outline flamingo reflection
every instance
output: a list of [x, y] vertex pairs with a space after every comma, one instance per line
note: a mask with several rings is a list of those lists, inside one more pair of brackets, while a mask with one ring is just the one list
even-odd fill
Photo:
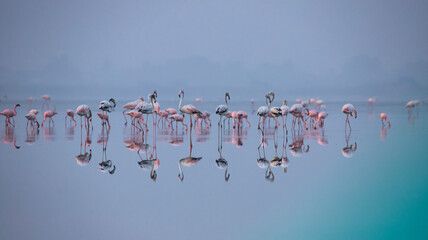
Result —
[[[88, 139], [90, 140], [90, 136], [89, 129], [86, 130], [86, 136], [85, 140], [84, 149], [83, 146], [83, 131], [81, 127], [81, 132], [80, 137], [81, 135], [80, 142], [80, 154], [75, 157], [76, 163], [81, 166], [86, 166], [90, 161], [92, 157], [92, 151], [90, 148], [88, 153], [86, 149], [86, 148], [90, 146], [90, 141], [88, 141]], [[83, 149], [83, 153], [82, 150], [82, 148]]]
[[97, 142], [103, 146], [102, 161], [98, 164], [100, 171], [104, 173], [108, 172], [111, 176], [112, 175], [115, 173], [116, 167], [112, 162], [111, 160], [108, 160], [107, 155], [107, 146], [109, 138], [109, 129], [105, 129], [107, 128], [105, 124], [102, 127], [102, 131]]
[[354, 144], [349, 145], [350, 135], [351, 137], [351, 131], [348, 132], [350, 133], [345, 132], [345, 137], [346, 145], [342, 150], [342, 155], [347, 158], [351, 158], [353, 155], [353, 154], [357, 149], [357, 145], [356, 141]]
[[28, 129], [27, 127], [26, 132], [26, 138], [25, 143], [26, 141], [27, 145], [33, 145], [36, 141], [38, 137], [39, 133], [39, 129], [35, 127], [31, 127]]
[[306, 148], [304, 142], [304, 138], [302, 134], [298, 133], [296, 134], [293, 130], [292, 132], [292, 144], [289, 145], [290, 149], [290, 153], [295, 157], [299, 157], [304, 153], [302, 152], [308, 153], [310, 148], [309, 145], [306, 145]]
[[[259, 156], [257, 160], [257, 165], [258, 163], [259, 168], [266, 169], [265, 174], [265, 179], [268, 181], [273, 182], [274, 180], [274, 175], [271, 169], [270, 168], [270, 163], [266, 158], [265, 150], [265, 146], [267, 145], [265, 137], [263, 131], [261, 131], [261, 141], [259, 146], [258, 147], [258, 152]], [[263, 158], [260, 151], [260, 150], [261, 147], [263, 151]]]
[[223, 141], [222, 139], [222, 135], [221, 133], [218, 137], [218, 145], [219, 159], [216, 160], [216, 164], [219, 169], [225, 169], [225, 173], [224, 177], [226, 182], [229, 180], [230, 176], [230, 175], [228, 172], [228, 163], [226, 159], [222, 156], [222, 145]]
[[5, 129], [4, 135], [2, 136], [1, 137], [1, 141], [5, 144], [13, 144], [16, 150], [20, 148], [20, 146], [16, 145], [17, 137], [15, 133], [15, 128], [10, 126], [6, 126]]
[[192, 124], [190, 127], [190, 149], [190, 153], [188, 157], [183, 158], [179, 160], [178, 164], [179, 168], [179, 172], [178, 177], [181, 182], [184, 180], [184, 174], [182, 169], [182, 165], [187, 167], [191, 167], [198, 163], [202, 158], [203, 157], [192, 157], [192, 151], [193, 147], [192, 140]]

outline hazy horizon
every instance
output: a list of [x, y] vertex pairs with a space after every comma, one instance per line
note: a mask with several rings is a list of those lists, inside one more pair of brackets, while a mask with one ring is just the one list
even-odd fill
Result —
[[134, 99], [140, 95], [145, 96], [156, 87], [162, 99], [175, 99], [179, 89], [184, 89], [189, 100], [199, 97], [214, 100], [220, 98], [227, 90], [237, 99], [262, 99], [266, 91], [274, 90], [281, 98], [318, 97], [328, 100], [364, 100], [368, 97], [377, 96], [386, 101], [402, 101], [428, 97], [428, 3], [420, 1], [362, 1], [347, 3], [339, 1], [319, 2], [279, 1], [236, 1], [196, 2], [181, 1], [151, 2], [129, 1], [123, 4], [103, 1], [44, 1], [40, 2], [24, 1], [5, 1], [0, 10], [0, 94], [13, 99], [33, 97], [39, 98], [43, 94], [50, 94], [53, 99], [104, 98], [111, 96], [121, 99]]

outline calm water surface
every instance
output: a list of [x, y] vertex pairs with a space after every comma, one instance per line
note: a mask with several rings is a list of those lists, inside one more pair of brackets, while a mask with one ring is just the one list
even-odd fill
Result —
[[[208, 129], [193, 128], [191, 134], [180, 127], [173, 131], [159, 126], [155, 136], [152, 127], [144, 137], [125, 124], [120, 107], [110, 115], [111, 131], [103, 131], [98, 117], [94, 116], [94, 129], [88, 133], [80, 128], [80, 121], [77, 127], [65, 126], [64, 116], [67, 108], [75, 109], [81, 102], [56, 102], [55, 126], [40, 128], [39, 132], [24, 129], [27, 123], [24, 117], [30, 107], [24, 101], [18, 111], [15, 128], [0, 127], [2, 165], [0, 169], [0, 239], [286, 239], [426, 239], [428, 235], [428, 162], [427, 146], [428, 122], [428, 106], [421, 106], [409, 120], [404, 104], [379, 104], [372, 108], [365, 103], [354, 104], [358, 110], [358, 119], [351, 119], [352, 130], [350, 134], [344, 131], [345, 116], [340, 111], [342, 103], [327, 103], [329, 113], [323, 130], [300, 132], [266, 129], [264, 137], [257, 131], [256, 116], [250, 114], [251, 128], [245, 127], [239, 132], [224, 125], [220, 160], [217, 123], [219, 118], [212, 113], [212, 127]], [[383, 130], [378, 115], [381, 111], [388, 113], [392, 126]], [[230, 109], [251, 112], [251, 104], [231, 102]], [[288, 159], [288, 166], [270, 166], [266, 163], [276, 157]], [[203, 102], [198, 108], [213, 112], [217, 103]], [[161, 102], [161, 108], [176, 107], [177, 102]], [[12, 107], [14, 102], [3, 103], [0, 108]], [[100, 171], [99, 162], [105, 165], [104, 171]], [[98, 102], [88, 104], [95, 110]], [[34, 104], [33, 108], [40, 108], [41, 102]], [[182, 165], [182, 182], [178, 176]], [[15, 139], [19, 149], [13, 148]]]

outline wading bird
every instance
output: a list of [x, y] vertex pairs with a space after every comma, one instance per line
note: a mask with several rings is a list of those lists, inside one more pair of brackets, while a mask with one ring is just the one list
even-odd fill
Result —
[[390, 128], [391, 126], [390, 120], [389, 122], [387, 119], [387, 115], [386, 113], [382, 113], [378, 116], [380, 116], [382, 124], [382, 126], [385, 126], [384, 122], [387, 122]]
[[43, 128], [43, 124], [47, 119], [48, 117], [49, 119], [49, 126], [51, 121], [52, 121], [53, 126], [54, 124], [54, 120], [51, 118], [58, 113], [57, 112], [52, 110], [48, 110], [44, 112], [44, 118], [42, 122], [41, 121], [41, 125]]
[[184, 91], [182, 90], [180, 90], [179, 95], [180, 100], [179, 105], [178, 107], [181, 113], [188, 114], [190, 118], [190, 127], [192, 127], [193, 126], [192, 121], [192, 115], [196, 113], [200, 113], [200, 112], [194, 105], [190, 104], [185, 105], [182, 107], [181, 108], [183, 97], [184, 99]]
[[[12, 126], [15, 126], [15, 121], [13, 117], [17, 115], [17, 113], [16, 108], [20, 106], [20, 104], [16, 104], [13, 111], [9, 109], [6, 109], [1, 112], [0, 111], [0, 115], [2, 115], [6, 117], [5, 122], [5, 123], [7, 127], [9, 123], [12, 124]], [[12, 117], [13, 123], [13, 125], [12, 122], [10, 120]]]
[[228, 92], [226, 92], [225, 95], [225, 106], [224, 104], [217, 106], [216, 110], [216, 114], [220, 116], [219, 122], [218, 123], [219, 128], [221, 123], [222, 118], [228, 111], [228, 100], [230, 100], [230, 96]]
[[345, 104], [342, 108], [342, 112], [347, 115], [345, 123], [345, 131], [346, 129], [346, 124], [348, 123], [350, 129], [351, 131], [351, 127], [349, 119], [349, 114], [352, 117], [354, 114], [356, 119], [357, 117], [357, 112], [352, 104]]

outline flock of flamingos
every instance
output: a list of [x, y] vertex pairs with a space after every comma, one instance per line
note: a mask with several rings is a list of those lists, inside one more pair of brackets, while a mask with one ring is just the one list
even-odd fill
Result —
[[[324, 122], [328, 115], [323, 101], [319, 99], [297, 100], [290, 108], [285, 99], [280, 106], [273, 106], [275, 98], [274, 92], [270, 92], [265, 95], [265, 104], [257, 109], [258, 122], [256, 127], [262, 134], [262, 140], [259, 147], [259, 156], [258, 163], [259, 167], [267, 169], [265, 175], [266, 179], [273, 180], [273, 173], [270, 169], [269, 165], [283, 166], [285, 172], [288, 161], [286, 157], [277, 157], [270, 162], [260, 155], [260, 147], [265, 147], [266, 120], [274, 119], [275, 125], [275, 132], [282, 123], [284, 131], [288, 133], [287, 120], [288, 115], [292, 116], [291, 131], [298, 131], [312, 129], [323, 128]], [[156, 89], [145, 99], [141, 97], [134, 101], [126, 103], [123, 107], [124, 125], [128, 124], [127, 116], [129, 116], [132, 127], [143, 135], [149, 131], [149, 122], [151, 117], [153, 125], [154, 139], [156, 132], [156, 126], [162, 123], [162, 128], [167, 124], [167, 129], [178, 129], [178, 123], [182, 125], [183, 130], [188, 131], [188, 125], [185, 120], [185, 115], [189, 116], [190, 132], [194, 124], [199, 129], [211, 127], [210, 112], [199, 110], [195, 105], [189, 104], [183, 105], [184, 91], [180, 90], [178, 96], [179, 100], [178, 109], [170, 108], [161, 110], [157, 99], [158, 95]], [[225, 170], [225, 181], [229, 179], [230, 175], [227, 170], [227, 161], [222, 157], [223, 127], [226, 120], [233, 121], [233, 129], [241, 132], [245, 121], [251, 127], [247, 113], [241, 110], [237, 111], [230, 111], [228, 104], [231, 98], [230, 93], [225, 92], [224, 103], [216, 107], [215, 114], [219, 115], [218, 127], [219, 133], [218, 149], [220, 156], [216, 161], [218, 167]], [[142, 140], [141, 144], [133, 147], [139, 154], [140, 150], [145, 151], [147, 156], [139, 162], [140, 167], [151, 171], [150, 177], [156, 181], [156, 170], [159, 164], [157, 159], [156, 146], [153, 146], [153, 151], [149, 152], [149, 145]], [[67, 118], [77, 126], [75, 116], [79, 115], [81, 128], [85, 127], [89, 136], [89, 128], [93, 129], [92, 120], [93, 115], [89, 105], [83, 104], [78, 106], [76, 110], [68, 109], [65, 118], [67, 123]], [[37, 130], [45, 124], [54, 125], [53, 117], [57, 114], [54, 106], [52, 110], [44, 111], [41, 123], [37, 120], [38, 110], [32, 108], [25, 116], [27, 123], [27, 128]], [[109, 114], [116, 109], [116, 100], [112, 98], [100, 102], [98, 116], [102, 122], [103, 134], [105, 129], [108, 135], [110, 129]], [[192, 166], [202, 158], [192, 157], [192, 143], [190, 134], [190, 156], [179, 161], [179, 179], [183, 182], [184, 176], [181, 165]], [[113, 174], [116, 168], [111, 161], [107, 160], [106, 149], [107, 141], [103, 141], [103, 159], [99, 166], [101, 171]], [[357, 118], [357, 111], [351, 103], [342, 106], [342, 112], [346, 114], [345, 125], [345, 134], [347, 126], [351, 132], [350, 118]], [[15, 118], [17, 114], [17, 109], [21, 104], [16, 104], [13, 110], [5, 109], [0, 114], [5, 116], [5, 125], [15, 127]], [[93, 152], [86, 152], [86, 141], [84, 154], [82, 151], [82, 140], [81, 142], [81, 153], [76, 157], [76, 161], [81, 165], [89, 163]], [[424, 102], [414, 99], [406, 104], [410, 116], [412, 109]], [[352, 154], [356, 149], [356, 145], [348, 146], [349, 137], [347, 137], [347, 145], [343, 150], [344, 156]], [[379, 117], [384, 128], [386, 124], [391, 127], [386, 113], [380, 113]], [[44, 94], [42, 108], [49, 108], [50, 96]], [[294, 143], [289, 147], [302, 148], [303, 140]], [[377, 98], [369, 98], [368, 103], [373, 104]], [[277, 156], [277, 143], [275, 143], [275, 156]], [[254, 110], [254, 100], [250, 100]], [[196, 103], [202, 99], [196, 99]], [[30, 102], [35, 100], [30, 98]]]
[[[184, 123], [185, 114], [189, 116], [189, 125], [193, 126], [192, 115], [195, 119], [195, 124], [203, 121], [207, 127], [211, 125], [210, 112], [206, 111], [200, 111], [198, 108], [191, 104], [182, 105], [184, 97], [184, 91], [180, 89], [178, 111], [172, 107], [161, 111], [157, 98], [157, 92], [155, 89], [153, 93], [148, 95], [148, 102], [142, 97], [134, 101], [126, 103], [123, 107], [123, 113], [125, 120], [125, 124], [127, 124], [126, 114], [131, 117], [131, 124], [141, 130], [145, 127], [148, 132], [148, 115], [153, 115], [153, 125], [157, 124], [154, 120], [155, 115], [160, 117], [159, 121], [167, 121], [169, 128], [174, 121], [176, 124], [179, 122], [187, 129], [188, 125]], [[293, 115], [292, 126], [294, 129], [297, 123], [299, 128], [304, 124], [306, 129], [312, 128], [323, 127], [325, 118], [329, 115], [324, 111], [326, 108], [321, 99], [309, 99], [308, 101], [297, 99], [295, 104], [290, 107], [286, 106], [288, 101], [284, 100], [282, 106], [277, 107], [271, 106], [275, 98], [274, 92], [270, 92], [265, 95], [266, 105], [260, 106], [256, 112], [259, 117], [258, 128], [264, 127], [266, 118], [273, 118], [277, 125], [275, 126], [280, 126], [279, 117], [281, 117], [283, 126], [286, 127], [286, 123], [288, 114]], [[218, 125], [222, 125], [222, 119], [233, 119], [233, 128], [242, 126], [244, 118], [251, 127], [248, 118], [248, 114], [244, 111], [229, 111], [228, 106], [228, 100], [230, 100], [230, 95], [226, 91], [225, 96], [225, 104], [219, 105], [216, 109], [215, 113], [220, 116]], [[28, 119], [27, 126], [40, 128], [46, 121], [54, 123], [53, 117], [58, 113], [54, 110], [48, 110], [44, 112], [43, 119], [40, 125], [37, 119], [38, 110], [32, 109], [24, 116]], [[76, 110], [68, 109], [65, 118], [70, 117], [73, 122], [78, 125], [74, 118], [76, 114], [81, 117], [81, 126], [83, 117], [85, 120], [85, 127], [89, 127], [92, 121], [92, 112], [88, 105], [82, 104], [77, 107]], [[114, 110], [116, 106], [116, 101], [112, 98], [101, 101], [98, 109], [101, 110], [97, 114], [102, 121], [110, 127], [109, 118], [108, 114]], [[21, 104], [16, 104], [13, 110], [9, 109], [3, 110], [0, 115], [5, 116], [5, 124], [14, 126], [15, 122], [14, 117], [17, 116], [17, 108]], [[351, 128], [349, 116], [357, 118], [357, 111], [352, 104], [348, 103], [342, 106], [342, 112], [346, 114], [345, 127], [348, 125]], [[411, 110], [423, 102], [418, 100], [412, 100], [406, 104], [410, 114]], [[383, 125], [386, 123], [391, 126], [386, 113], [380, 113], [379, 116]], [[49, 104], [50, 98], [49, 94], [41, 97], [45, 100], [42, 106]], [[372, 103], [376, 101], [375, 98], [369, 98], [367, 102]], [[255, 100], [251, 100], [253, 105]], [[146, 114], [146, 120], [143, 118]]]

